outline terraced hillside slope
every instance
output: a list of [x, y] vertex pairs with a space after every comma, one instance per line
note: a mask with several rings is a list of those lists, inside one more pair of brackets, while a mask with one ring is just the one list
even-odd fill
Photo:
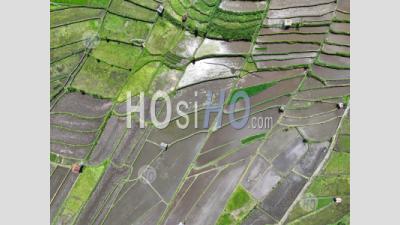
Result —
[[[279, 224], [308, 225], [349, 224], [349, 210], [350, 70], [350, 0], [90, 0], [89, 0], [52, 0], [50, 6], [51, 16], [50, 73], [51, 113], [50, 194], [51, 224], [103, 225], [214, 225], [234, 224], [253, 225]], [[174, 122], [183, 118], [176, 110], [171, 111], [173, 120], [165, 129], [158, 129], [150, 122], [151, 118], [146, 107], [146, 128], [140, 128], [139, 114], [133, 114], [129, 122], [126, 92], [131, 92], [132, 105], [139, 101], [139, 92], [144, 92], [146, 103], [158, 89], [169, 92], [174, 110], [180, 100], [187, 100], [190, 122], [187, 129], [181, 130]], [[233, 129], [227, 110], [232, 94], [243, 91], [250, 96], [250, 118], [271, 118], [271, 126], [253, 128], [250, 120], [242, 129]], [[206, 115], [207, 91], [212, 91], [215, 95], [211, 103], [216, 105], [222, 92], [226, 96], [221, 126], [216, 128], [216, 113], [211, 114], [210, 128], [202, 128]], [[159, 118], [164, 118], [167, 106], [162, 102], [156, 105], [156, 112]], [[238, 101], [235, 110], [236, 122], [243, 114], [243, 103]], [[84, 164], [79, 174], [70, 169], [72, 164]], [[167, 151], [162, 149], [162, 143], [168, 143]], [[335, 203], [332, 198], [340, 198], [343, 202]]]

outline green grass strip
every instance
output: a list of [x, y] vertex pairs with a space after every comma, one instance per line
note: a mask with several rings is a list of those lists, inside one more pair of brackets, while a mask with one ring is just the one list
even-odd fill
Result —
[[256, 140], [259, 140], [264, 138], [266, 134], [267, 133], [264, 132], [257, 134], [241, 139], [241, 143], [243, 144], [247, 144], [252, 142]]
[[65, 200], [62, 212], [59, 218], [67, 217], [71, 217], [75, 218], [78, 214], [81, 209], [87, 201], [95, 188], [98, 182], [102, 176], [109, 162], [105, 160], [103, 163], [97, 166], [85, 166], [82, 173], [79, 176], [66, 200]]
[[258, 94], [277, 84], [276, 80], [275, 82], [266, 83], [254, 86], [252, 86], [240, 89], [235, 89], [231, 94], [228, 101], [228, 104], [232, 104], [233, 103], [232, 100], [233, 97], [237, 92], [242, 91], [246, 92], [246, 94], [250, 97]]
[[256, 200], [254, 200], [252, 196], [242, 187], [238, 186], [229, 199], [227, 203], [223, 212], [217, 221], [216, 225], [224, 225], [241, 224], [241, 222], [250, 212], [254, 208], [256, 204]]

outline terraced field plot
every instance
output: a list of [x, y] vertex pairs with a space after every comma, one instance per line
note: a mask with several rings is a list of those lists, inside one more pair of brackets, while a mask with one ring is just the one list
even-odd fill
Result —
[[[51, 63], [50, 67], [51, 141], [51, 224], [177, 225], [181, 223], [193, 225], [232, 224], [256, 225], [277, 224], [348, 224], [349, 217], [350, 87], [350, 0], [262, 0], [256, 1], [206, 0], [51, 0]], [[128, 116], [126, 92], [130, 91], [132, 105], [138, 102], [143, 91], [146, 104], [159, 89], [168, 92], [172, 103], [172, 121], [162, 130], [152, 124], [149, 106], [145, 108], [145, 128], [140, 128], [139, 113]], [[243, 91], [250, 97], [250, 119], [240, 130], [232, 127], [244, 114], [245, 102], [239, 99], [234, 108], [235, 121], [229, 120], [229, 109], [234, 94]], [[217, 113], [211, 113], [209, 126], [203, 126], [207, 117], [207, 104], [217, 104], [221, 98], [223, 104], [222, 119], [219, 127]], [[189, 123], [186, 129], [179, 128], [176, 122], [186, 119], [175, 109], [181, 100], [186, 100]], [[165, 102], [157, 102], [155, 109], [158, 118], [164, 118], [167, 113]], [[271, 126], [253, 127], [251, 118], [268, 118]], [[70, 169], [72, 164], [84, 164], [79, 174]], [[207, 99], [207, 91], [215, 93], [213, 98]], [[333, 198], [341, 198], [342, 203], [334, 203]]]

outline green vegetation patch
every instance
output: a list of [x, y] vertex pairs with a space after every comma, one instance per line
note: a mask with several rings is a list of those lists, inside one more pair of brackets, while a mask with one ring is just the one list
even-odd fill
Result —
[[308, 215], [299, 218], [299, 219], [292, 221], [294, 222], [289, 223], [289, 225], [313, 225], [330, 224], [335, 223], [341, 218], [343, 218], [343, 216], [347, 215], [350, 209], [350, 198], [344, 196], [342, 204], [331, 204], [326, 207], [320, 209]]
[[95, 59], [93, 57], [89, 57], [83, 67], [78, 74], [72, 84], [72, 87], [90, 94], [101, 97], [106, 98], [111, 98], [115, 97], [126, 82], [129, 71], [113, 67], [103, 62], [99, 62]]
[[238, 224], [246, 217], [255, 206], [256, 204], [256, 200], [254, 200], [252, 196], [242, 187], [238, 186], [234, 192], [232, 194], [227, 203], [223, 212], [216, 223], [217, 225]]
[[244, 40], [251, 41], [253, 36], [257, 29], [260, 22], [259, 21], [249, 22], [228, 22], [221, 19], [214, 19], [209, 25], [207, 35], [208, 37], [227, 40]]
[[231, 197], [228, 201], [226, 208], [227, 211], [231, 212], [235, 210], [241, 209], [246, 206], [251, 205], [254, 201], [250, 195], [243, 187], [239, 186], [234, 192]]
[[184, 5], [182, 4], [180, 0], [171, 0], [170, 3], [170, 5], [173, 11], [180, 16], [182, 16], [186, 13], [186, 9]]
[[240, 74], [241, 78], [242, 77], [246, 76], [250, 74], [250, 72], [254, 72], [258, 70], [257, 69], [256, 64], [252, 61], [251, 61], [248, 59], [247, 59], [244, 65], [243, 69]]
[[136, 40], [145, 40], [151, 28], [152, 24], [150, 23], [139, 21], [134, 20], [118, 16], [111, 14], [107, 14], [104, 21], [104, 25], [102, 30], [100, 36], [104, 38], [108, 38], [113, 40], [117, 40], [129, 43], [131, 43]]
[[348, 105], [350, 101], [350, 95], [345, 96], [343, 98], [343, 103], [347, 105]]
[[[198, 0], [191, 4], [183, 0], [171, 0], [169, 5], [166, 6], [166, 13], [165, 18], [178, 26], [184, 26], [193, 33], [197, 33], [202, 36], [206, 36], [212, 38], [228, 40], [247, 40], [251, 41], [253, 36], [262, 22], [264, 11], [262, 10], [255, 12], [234, 12], [228, 11], [218, 8], [219, 0]], [[187, 13], [188, 15], [188, 19], [183, 25], [182, 20], [182, 16]]]
[[318, 198], [317, 209], [323, 208], [324, 207], [330, 204], [333, 204], [333, 201], [332, 197], [320, 197], [322, 198]]
[[135, 67], [134, 65], [133, 71], [137, 71], [143, 67], [147, 64], [151, 62], [163, 62], [165, 59], [163, 55], [152, 55], [145, 47], [142, 51], [142, 53], [136, 62]]
[[266, 134], [265, 132], [258, 134], [244, 138], [245, 139], [241, 139], [241, 143], [243, 144], [247, 144], [252, 142], [256, 140], [259, 140], [264, 138]]
[[[350, 118], [349, 116], [345, 116], [347, 117], [343, 118], [343, 120], [340, 131], [341, 134], [345, 134], [350, 135]], [[350, 147], [349, 145], [348, 147]]]
[[107, 7], [110, 1], [111, 0], [51, 0], [52, 3], [61, 3], [71, 5], [79, 5], [88, 6], [99, 7], [103, 7], [103, 8]]
[[325, 175], [331, 175], [350, 174], [350, 154], [345, 152], [337, 152], [333, 151], [330, 159], [323, 173]]
[[210, 6], [206, 4], [203, 0], [197, 0], [197, 2], [196, 0], [192, 6], [192, 8], [201, 13], [207, 15], [211, 15], [216, 7], [217, 6]]
[[195, 9], [191, 8], [188, 11], [188, 16], [194, 20], [195, 20], [201, 23], [207, 23], [209, 20], [209, 16], [202, 13]]
[[319, 176], [315, 178], [313, 182], [310, 186], [307, 192], [314, 194], [316, 196], [321, 196], [332, 197], [338, 196], [349, 195], [350, 193], [350, 177], [347, 175], [340, 175], [338, 176]]
[[50, 20], [51, 27], [58, 26], [64, 24], [66, 24], [90, 19], [99, 18], [104, 15], [105, 11], [101, 9], [82, 8], [78, 8], [74, 7], [74, 8], [65, 9], [63, 10], [59, 10], [52, 12], [51, 11]]
[[156, 10], [158, 6], [160, 3], [156, 2], [158, 1], [152, 0], [127, 0], [129, 1], [144, 7], [149, 9]]
[[127, 96], [127, 92], [129, 92], [130, 91], [132, 96], [138, 95], [141, 91], [145, 92], [148, 90], [151, 83], [160, 65], [160, 62], [152, 62], [147, 64], [133, 74], [130, 75], [126, 84], [123, 88], [117, 100], [121, 102], [125, 100]]
[[50, 153], [50, 161], [54, 163], [59, 164], [62, 162], [62, 158], [57, 154], [53, 153]]
[[182, 15], [180, 15], [174, 10], [172, 4], [172, 0], [171, 0], [170, 4], [167, 4], [165, 5], [163, 17], [169, 21], [177, 26], [182, 26], [181, 20], [182, 16], [181, 18]]
[[328, 224], [331, 225], [350, 225], [350, 214], [348, 214], [346, 215], [338, 221], [336, 223]]
[[[165, 8], [165, 12], [163, 18], [164, 18], [173, 24], [177, 27], [181, 28], [185, 27], [185, 29], [190, 31], [192, 33], [196, 33], [196, 34], [201, 36], [205, 36], [207, 29], [209, 17], [206, 15], [204, 15], [200, 12], [192, 8], [185, 9], [178, 5], [174, 5], [171, 4], [167, 4]], [[188, 17], [185, 23], [182, 22], [182, 17], [186, 12], [188, 13]], [[176, 4], [179, 4], [179, 2], [176, 2]]]
[[260, 23], [263, 18], [263, 11], [253, 12], [240, 12], [226, 11], [224, 10], [219, 8], [215, 13], [214, 17], [228, 22], [255, 22]]
[[[192, 4], [192, 0], [176, 0], [178, 1], [184, 6], [182, 7], [189, 8]], [[172, 0], [171, 1], [172, 3]]]
[[287, 220], [288, 222], [293, 221], [297, 219], [310, 213], [310, 211], [305, 210], [302, 206], [301, 208], [300, 201], [299, 204], [298, 202], [290, 213]]
[[50, 11], [58, 10], [62, 9], [70, 7], [67, 5], [56, 3], [50, 2]]
[[206, 22], [210, 19], [210, 16], [216, 6], [211, 6], [207, 5], [204, 1], [200, 0], [195, 1], [193, 5], [190, 1], [180, 0], [171, 0], [170, 2], [171, 8], [177, 15], [182, 16], [187, 13], [189, 14], [187, 15], [195, 20], [207, 21]]
[[227, 100], [228, 104], [233, 104], [232, 99], [235, 94], [241, 91], [244, 91], [249, 97], [254, 96], [270, 88], [276, 84], [278, 83], [276, 82], [269, 82], [271, 83], [266, 83], [258, 85], [248, 87], [239, 89], [235, 89], [231, 94], [228, 101]]
[[350, 152], [350, 135], [344, 134], [340, 134], [338, 137], [338, 141], [336, 146], [335, 149], [336, 151], [341, 152]]
[[209, 6], [215, 6], [220, 3], [221, 0], [202, 0], [203, 2]]
[[217, 225], [230, 225], [235, 224], [235, 222], [233, 218], [228, 214], [224, 214], [220, 216], [216, 224]]
[[164, 54], [169, 50], [173, 48], [176, 45], [177, 39], [176, 37], [179, 35], [181, 30], [168, 21], [164, 19], [159, 19], [155, 25], [146, 44], [146, 48], [148, 49], [150, 53], [155, 54]]
[[72, 8], [51, 12], [50, 17], [50, 26], [52, 27], [81, 21], [86, 20], [99, 18], [103, 16], [105, 12], [105, 11], [101, 9], [79, 8], [74, 8], [76, 7]]
[[113, 13], [126, 17], [143, 21], [150, 22], [155, 22], [157, 17], [157, 13], [154, 11], [135, 4], [131, 2], [124, 0], [113, 0], [112, 2], [109, 10]]
[[64, 86], [68, 78], [72, 73], [74, 70], [78, 65], [81, 59], [82, 55], [80, 54], [76, 54], [52, 64], [51, 63], [50, 70], [50, 96], [52, 97], [58, 93]]
[[60, 216], [61, 218], [66, 217], [71, 217], [73, 218], [78, 215], [79, 212], [89, 198], [96, 186], [108, 165], [108, 161], [106, 161], [101, 164], [97, 166], [85, 166], [82, 172], [79, 176], [64, 203]]
[[96, 58], [101, 60], [109, 64], [118, 66], [127, 69], [131, 69], [141, 52], [141, 48], [139, 47], [117, 42], [111, 42], [107, 43], [106, 41], [101, 41], [99, 45], [93, 50], [92, 55]]
[[247, 40], [251, 41], [254, 34], [257, 30], [259, 26], [262, 22], [263, 15], [263, 11], [256, 12], [252, 12], [244, 13], [226, 11], [219, 8], [215, 13], [209, 27], [209, 32], [208, 30], [207, 36], [217, 38], [232, 40]]
[[59, 48], [53, 49], [50, 51], [50, 59], [51, 63], [55, 62], [56, 61], [61, 60], [67, 57], [77, 53], [82, 52], [85, 50], [84, 42], [82, 40], [81, 42], [77, 42], [69, 45], [64, 46]]
[[55, 28], [50, 30], [50, 47], [52, 48], [57, 47], [71, 43], [80, 41], [87, 37], [84, 36], [85, 32], [97, 32], [100, 26], [99, 20], [90, 20], [88, 21], [81, 22]]
[[193, 33], [197, 33], [197, 35], [201, 36], [205, 36], [208, 30], [207, 31], [208, 25], [210, 23], [203, 23], [193, 19], [189, 17], [185, 24], [186, 27]]
[[68, 77], [76, 66], [78, 65], [82, 56], [83, 55], [77, 54], [72, 56], [71, 56], [61, 60], [55, 63], [51, 64], [50, 69], [50, 73], [51, 81], [57, 80], [61, 77]]
[[339, 152], [333, 151], [331, 156], [328, 162], [321, 175], [316, 177], [313, 182], [310, 186], [307, 191], [317, 196], [330, 197], [348, 195], [350, 194], [350, 154], [345, 152]]

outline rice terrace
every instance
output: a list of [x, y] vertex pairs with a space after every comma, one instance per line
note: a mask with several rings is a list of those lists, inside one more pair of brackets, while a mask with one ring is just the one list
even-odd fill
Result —
[[50, 220], [52, 225], [327, 225], [348, 225], [350, 220], [350, 0], [50, 0]]

